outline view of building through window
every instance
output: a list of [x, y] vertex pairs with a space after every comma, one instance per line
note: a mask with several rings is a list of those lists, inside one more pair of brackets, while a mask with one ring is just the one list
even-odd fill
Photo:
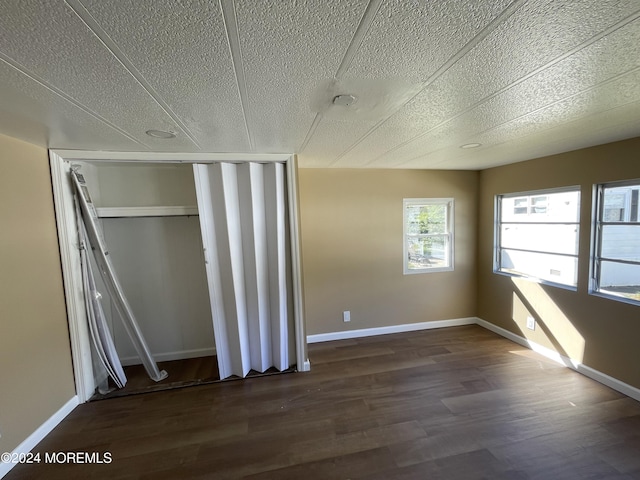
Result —
[[640, 181], [599, 185], [597, 191], [597, 213], [595, 243], [592, 270], [592, 290], [599, 293], [623, 298], [627, 300], [640, 302], [640, 218], [639, 205]]
[[568, 189], [531, 192], [497, 196], [498, 221], [496, 226], [495, 271], [521, 276], [531, 277], [542, 281], [574, 287], [577, 285], [577, 266], [579, 231], [580, 187], [573, 187]]

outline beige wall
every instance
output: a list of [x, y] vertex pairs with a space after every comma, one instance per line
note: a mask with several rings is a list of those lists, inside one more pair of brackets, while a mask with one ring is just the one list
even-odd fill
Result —
[[[592, 189], [593, 183], [640, 178], [640, 138], [629, 140], [486, 170], [480, 172], [478, 271], [478, 316], [490, 322], [582, 362], [588, 366], [640, 388], [640, 349], [637, 342], [640, 337], [640, 307], [594, 296], [587, 294], [588, 287]], [[493, 222], [494, 198], [497, 194], [564, 186], [581, 185], [581, 214], [578, 289], [574, 291], [517, 280], [492, 273]], [[538, 320], [538, 328], [533, 332], [525, 327], [526, 315], [531, 315]]]
[[[587, 288], [592, 183], [640, 177], [640, 139], [635, 139], [479, 172], [451, 171], [307, 169], [299, 170], [300, 201], [307, 333], [312, 334], [475, 316], [581, 360], [587, 365], [640, 388], [640, 351], [636, 344], [640, 336], [639, 307], [588, 295]], [[0, 451], [11, 451], [75, 394], [46, 150], [0, 135], [0, 440]], [[579, 286], [577, 292], [520, 281], [492, 273], [493, 201], [495, 194], [577, 184], [582, 186]], [[454, 197], [456, 204], [455, 271], [431, 274], [402, 275], [402, 198]], [[534, 333], [523, 327], [526, 314], [534, 314], [540, 326]], [[342, 322], [342, 310], [351, 310], [352, 322]]]
[[47, 153], [45, 149], [0, 135], [0, 436], [0, 452], [11, 451], [75, 395], [67, 324]]
[[[299, 179], [303, 269], [307, 334], [314, 334], [473, 316], [476, 312], [476, 222], [477, 172], [449, 171], [396, 170], [300, 169]], [[403, 198], [421, 198], [426, 197], [455, 197], [455, 270], [451, 272], [403, 275]], [[344, 310], [351, 310], [351, 323], [344, 323], [341, 316]]]

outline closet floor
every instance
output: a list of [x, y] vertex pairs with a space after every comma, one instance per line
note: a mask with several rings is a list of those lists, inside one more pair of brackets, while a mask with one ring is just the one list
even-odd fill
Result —
[[[89, 401], [107, 399], [186, 387], [220, 382], [217, 360], [217, 356], [207, 356], [195, 358], [162, 362], [158, 362], [159, 369], [167, 371], [168, 377], [160, 382], [156, 382], [150, 379], [142, 365], [123, 366], [127, 379], [127, 385], [121, 389], [116, 388], [109, 378], [109, 387], [113, 389], [107, 394], [96, 393]], [[265, 376], [294, 372], [295, 367], [282, 371], [272, 367], [263, 373], [251, 370], [246, 377]], [[226, 381], [242, 379], [234, 376], [224, 380]]]
[[96, 393], [90, 400], [98, 400], [172, 389], [201, 384], [208, 384], [220, 380], [216, 356], [201, 357], [162, 362], [158, 362], [159, 369], [167, 371], [168, 377], [160, 382], [156, 382], [150, 379], [142, 365], [125, 366], [124, 371], [127, 378], [127, 385], [121, 389], [117, 389], [109, 378], [109, 387], [114, 389], [106, 394]]

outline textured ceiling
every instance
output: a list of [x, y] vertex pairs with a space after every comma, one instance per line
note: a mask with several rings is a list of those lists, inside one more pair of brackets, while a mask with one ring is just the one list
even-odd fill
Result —
[[[418, 168], [481, 169], [640, 135], [640, 0], [339, 0], [135, 0], [5, 0], [0, 3], [0, 132], [51, 148], [126, 151], [298, 153], [301, 167]], [[359, 99], [349, 108], [330, 103], [338, 93], [353, 94]], [[175, 131], [174, 139], [156, 139], [144, 133], [150, 129]], [[469, 142], [482, 144], [476, 149], [460, 149]]]

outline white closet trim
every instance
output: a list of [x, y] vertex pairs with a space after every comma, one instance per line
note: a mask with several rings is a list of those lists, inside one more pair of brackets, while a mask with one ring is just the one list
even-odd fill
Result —
[[163, 153], [141, 152], [104, 152], [72, 150], [50, 150], [49, 152], [57, 223], [70, 335], [76, 390], [80, 404], [88, 401], [96, 386], [93, 380], [90, 345], [83, 297], [76, 227], [73, 206], [73, 194], [68, 174], [70, 164], [73, 160], [99, 162], [178, 163], [214, 163], [222, 161], [240, 162], [244, 161], [273, 162], [286, 162], [288, 175], [287, 181], [289, 210], [291, 226], [292, 274], [293, 280], [297, 370], [302, 371], [309, 370], [305, 326], [303, 314], [302, 277], [299, 237], [297, 176], [297, 165], [295, 156], [290, 154], [231, 154], [209, 153]]
[[222, 161], [231, 162], [278, 162], [289, 161], [293, 158], [291, 154], [251, 154], [229, 153], [172, 153], [150, 152], [119, 152], [97, 151], [65, 150], [51, 150], [59, 156], [68, 161], [73, 160], [79, 160], [107, 162], [147, 162], [160, 163], [164, 162], [173, 163], [213, 163]]

